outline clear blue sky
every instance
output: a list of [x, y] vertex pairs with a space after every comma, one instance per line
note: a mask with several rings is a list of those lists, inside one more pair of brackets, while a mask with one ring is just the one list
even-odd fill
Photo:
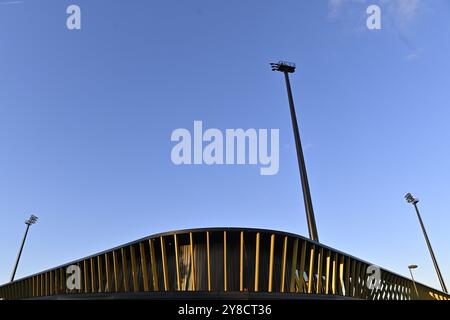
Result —
[[[25, 227], [23, 222], [32, 212], [40, 217], [38, 224], [32, 227], [18, 271], [18, 278], [161, 231], [206, 226], [237, 226], [276, 229], [307, 235], [307, 230], [286, 94], [282, 74], [271, 72], [268, 63], [281, 59], [297, 62], [297, 71], [292, 81], [318, 227], [321, 242], [407, 276], [407, 264], [418, 263], [417, 280], [439, 287], [413, 208], [405, 203], [403, 196], [409, 191], [421, 199], [420, 207], [447, 285], [450, 281], [449, 227], [450, 223], [450, 89], [450, 6], [447, 0], [338, 1], [242, 1], [234, 0], [148, 1], [26, 0], [17, 2], [1, 0], [0, 9], [0, 284], [8, 280]], [[170, 160], [172, 130], [177, 128], [192, 128], [194, 120], [201, 120], [207, 128], [280, 128], [280, 170], [276, 176], [261, 176], [256, 166], [174, 166]], [[382, 7], [382, 31], [369, 31], [366, 27], [366, 7], [373, 2]], [[82, 31], [69, 31], [66, 27], [66, 7], [74, 2], [82, 9]]]

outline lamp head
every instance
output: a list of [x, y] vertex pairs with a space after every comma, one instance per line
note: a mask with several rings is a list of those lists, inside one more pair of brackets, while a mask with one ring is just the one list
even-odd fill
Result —
[[296, 68], [296, 67], [295, 63], [284, 61], [280, 61], [277, 63], [270, 63], [272, 70], [273, 71], [277, 71], [290, 73], [294, 73]]
[[410, 194], [412, 193], [407, 193], [405, 196], [406, 201], [409, 203], [413, 204], [417, 204], [419, 201], [420, 200], [415, 198]]
[[30, 225], [35, 224], [37, 222], [38, 218], [37, 216], [33, 215], [31, 215], [29, 219], [25, 221], [25, 224]]

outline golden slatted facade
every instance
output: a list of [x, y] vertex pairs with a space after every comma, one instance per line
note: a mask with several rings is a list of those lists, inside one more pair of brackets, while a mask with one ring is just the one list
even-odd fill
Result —
[[[267, 230], [228, 228], [215, 228], [178, 231], [156, 235], [28, 277], [13, 282], [0, 287], [0, 299], [22, 299], [78, 295], [85, 295], [127, 293], [164, 293], [189, 292], [232, 293], [303, 294], [377, 300], [404, 300], [423, 299], [450, 300], [449, 295], [416, 282], [417, 293], [411, 280], [383, 269], [378, 289], [369, 289], [368, 283], [371, 279], [366, 270], [371, 264], [331, 248], [297, 235]], [[80, 289], [69, 290], [66, 285], [68, 276], [67, 267], [77, 265], [81, 273]]]

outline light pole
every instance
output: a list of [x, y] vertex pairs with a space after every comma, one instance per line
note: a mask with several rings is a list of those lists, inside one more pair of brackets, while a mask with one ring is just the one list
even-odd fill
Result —
[[29, 229], [31, 225], [36, 223], [38, 219], [38, 217], [34, 215], [31, 215], [29, 219], [25, 221], [26, 226], [27, 225], [25, 233], [23, 239], [15, 264], [11, 278], [11, 282], [13, 282], [21, 255]]
[[409, 193], [405, 195], [405, 200], [406, 198], [407, 202], [413, 204], [414, 207], [416, 211], [419, 221], [421, 227], [428, 247], [434, 266], [440, 283], [442, 288], [443, 292], [447, 293], [447, 289], [443, 278], [441, 273], [430, 242], [424, 225], [421, 217], [420, 214], [417, 204], [420, 200], [415, 198], [410, 194], [412, 193]]
[[415, 269], [419, 266], [415, 265], [411, 265], [409, 266], [408, 266], [411, 276], [411, 278], [413, 282], [414, 287], [417, 297], [419, 297], [419, 295], [415, 281], [412, 271], [412, 269]]
[[307, 219], [309, 235], [311, 240], [319, 242], [319, 240], [310, 192], [306, 168], [299, 131], [293, 98], [289, 77], [289, 73], [294, 73], [296, 67], [294, 63], [280, 61], [277, 63], [271, 63], [272, 71], [284, 72], [288, 96], [292, 123], [296, 147], [298, 163], [300, 174], [305, 208]]

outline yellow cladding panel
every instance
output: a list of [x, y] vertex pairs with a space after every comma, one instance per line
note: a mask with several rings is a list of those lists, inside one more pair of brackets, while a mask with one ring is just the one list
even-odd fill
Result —
[[181, 289], [180, 277], [179, 262], [178, 251], [179, 251], [178, 247], [178, 243], [177, 236], [178, 235], [174, 234], [174, 242], [175, 260], [176, 268], [177, 286], [177, 290], [180, 291]]
[[320, 248], [318, 255], [318, 265], [317, 276], [316, 293], [319, 294], [322, 292], [322, 275], [323, 257], [323, 248]]
[[240, 233], [240, 290], [241, 292], [244, 291], [244, 233], [242, 230]]
[[310, 254], [309, 275], [308, 273], [308, 292], [309, 294], [313, 293], [312, 289], [313, 289], [314, 265], [315, 247], [315, 245], [311, 245]]
[[128, 268], [126, 253], [126, 248], [122, 247], [121, 250], [122, 265], [123, 277], [123, 287], [125, 292], [128, 292], [129, 290]]
[[328, 249], [327, 251], [326, 258], [326, 264], [325, 281], [325, 294], [329, 294], [330, 278], [331, 259], [331, 253]]
[[268, 291], [271, 292], [272, 292], [273, 288], [273, 271], [274, 255], [275, 237], [275, 236], [273, 233], [271, 236], [270, 247], [269, 266], [269, 273], [268, 278], [269, 276], [268, 283]]
[[155, 251], [154, 244], [154, 240], [150, 238], [149, 243], [150, 252], [151, 264], [152, 271], [153, 285], [154, 291], [159, 291], [158, 277], [157, 274], [157, 265]]
[[113, 251], [113, 260], [114, 278], [114, 284], [115, 292], [117, 292], [120, 290], [119, 275], [119, 270], [118, 259], [116, 251]]
[[282, 256], [282, 264], [281, 269], [282, 267], [281, 280], [281, 286], [280, 290], [282, 293], [285, 292], [285, 286], [286, 268], [287, 250], [288, 237], [286, 236], [285, 235], [283, 243]]
[[164, 287], [165, 291], [167, 291], [169, 290], [168, 277], [167, 262], [166, 255], [165, 242], [163, 237], [161, 235], [160, 240], [161, 245], [162, 263], [163, 273]]
[[112, 291], [111, 278], [111, 270], [109, 257], [109, 253], [105, 253], [105, 265], [106, 277], [106, 281], [105, 292], [110, 292]]
[[259, 231], [256, 235], [256, 245], [255, 264], [255, 286], [254, 291], [257, 292], [259, 291], [259, 268], [260, 242], [260, 234]]
[[98, 292], [103, 292], [103, 273], [102, 256], [100, 255], [98, 256], [97, 257], [97, 262], [98, 280]]
[[207, 277], [208, 291], [211, 291], [211, 273], [210, 256], [210, 240], [209, 233], [207, 230], [206, 234], [207, 238]]
[[193, 234], [194, 233], [190, 232], [190, 252], [192, 271], [192, 277], [193, 289], [195, 292], [196, 288], [196, 273], [195, 262], [194, 247], [193, 238]]
[[142, 241], [139, 245], [140, 250], [141, 264], [142, 274], [144, 286], [144, 291], [149, 291], [149, 280], [148, 276], [147, 263], [145, 251], [145, 247], [143, 242]]
[[299, 240], [296, 238], [294, 241], [293, 249], [292, 254], [292, 260], [290, 276], [291, 276], [290, 283], [289, 291], [292, 293], [295, 292], [295, 287], [296, 275], [297, 265], [298, 245]]
[[133, 245], [130, 245], [130, 257], [132, 269], [133, 287], [133, 291], [135, 292], [139, 292], [139, 284], [138, 277], [137, 264], [135, 252], [135, 249]]
[[299, 275], [300, 285], [299, 292], [304, 294], [306, 285], [304, 277], [306, 260], [307, 244], [307, 242], [306, 241], [302, 241], [301, 252], [300, 262]]
[[227, 287], [227, 234], [225, 230], [223, 233], [223, 242], [224, 240], [223, 249], [223, 255], [224, 267], [223, 265], [224, 271], [224, 291], [226, 292], [228, 288]]
[[94, 283], [96, 282], [95, 275], [95, 262], [94, 258], [92, 258], [90, 259], [90, 263], [91, 269], [90, 267], [91, 275], [91, 292], [94, 293], [95, 293], [96, 290], [95, 289], [96, 284]]

